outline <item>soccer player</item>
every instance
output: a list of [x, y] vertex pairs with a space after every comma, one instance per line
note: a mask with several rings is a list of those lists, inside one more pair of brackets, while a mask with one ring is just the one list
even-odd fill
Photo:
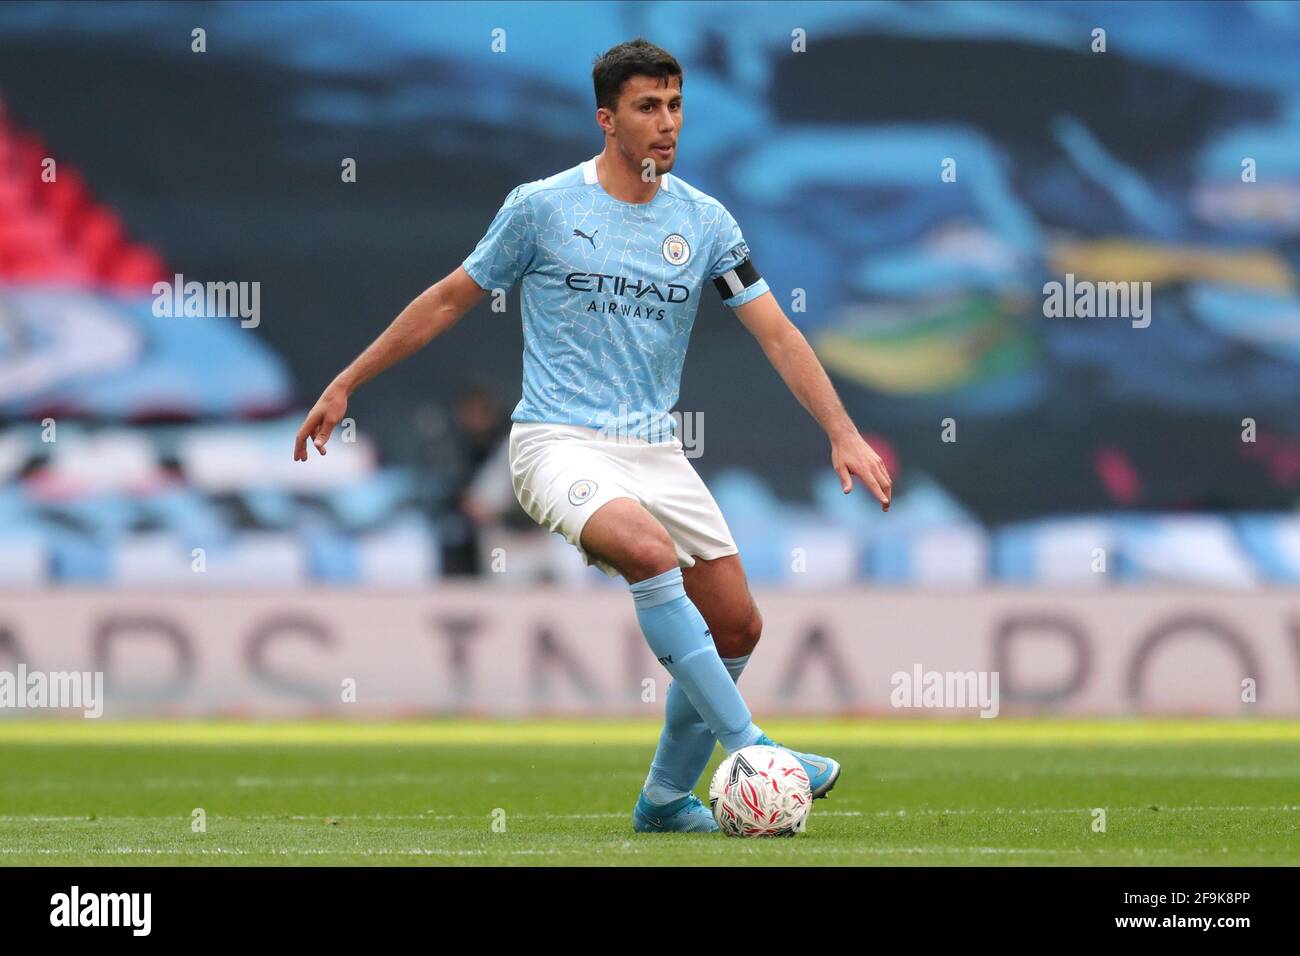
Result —
[[[522, 398], [514, 410], [508, 455], [517, 499], [533, 520], [575, 545], [586, 563], [627, 579], [644, 638], [672, 678], [659, 745], [631, 818], [640, 832], [705, 832], [718, 830], [709, 810], [692, 792], [718, 740], [729, 754], [752, 744], [777, 745], [753, 721], [736, 683], [761, 634], [761, 618], [749, 591], [736, 545], [713, 498], [684, 455], [670, 411], [677, 400], [686, 346], [704, 288], [712, 284], [760, 345], [780, 376], [829, 437], [831, 462], [847, 495], [856, 475], [888, 511], [892, 482], [881, 460], [858, 433], [805, 337], [789, 320], [757, 270], [737, 223], [721, 203], [672, 175], [682, 124], [682, 69], [671, 55], [641, 38], [609, 49], [593, 66], [597, 120], [605, 139], [602, 153], [561, 173], [518, 186], [508, 195], [482, 240], [460, 267], [420, 295], [323, 393], [296, 436], [295, 460], [306, 460], [309, 438], [321, 455], [355, 388], [434, 339], [489, 292], [503, 295], [520, 280], [524, 342]], [[791, 750], [806, 770], [813, 798], [825, 797], [841, 774], [837, 760]]]

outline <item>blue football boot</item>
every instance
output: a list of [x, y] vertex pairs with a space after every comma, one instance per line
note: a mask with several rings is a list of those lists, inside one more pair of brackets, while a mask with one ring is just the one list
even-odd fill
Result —
[[794, 751], [774, 741], [764, 733], [756, 740], [754, 745], [762, 745], [786, 750], [794, 756], [804, 768], [808, 776], [812, 799], [824, 798], [836, 784], [841, 771], [841, 765], [832, 758]]
[[716, 832], [720, 830], [709, 808], [693, 793], [663, 805], [650, 803], [643, 790], [639, 796], [632, 815], [634, 832]]

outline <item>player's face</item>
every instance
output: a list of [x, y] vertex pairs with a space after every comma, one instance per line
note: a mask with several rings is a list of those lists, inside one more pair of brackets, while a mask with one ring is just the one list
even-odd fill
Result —
[[680, 79], [634, 76], [625, 82], [619, 99], [617, 112], [613, 118], [617, 145], [629, 162], [642, 170], [646, 169], [645, 159], [653, 161], [656, 176], [669, 172], [675, 163], [677, 152], [677, 142], [682, 123], [682, 100]]

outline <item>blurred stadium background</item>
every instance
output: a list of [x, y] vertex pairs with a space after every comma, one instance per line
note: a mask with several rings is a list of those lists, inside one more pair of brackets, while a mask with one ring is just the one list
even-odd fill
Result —
[[[896, 475], [895, 507], [882, 516], [862, 490], [841, 496], [823, 437], [731, 313], [705, 290], [678, 408], [703, 417], [701, 471], [731, 525], [767, 625], [745, 687], [756, 713], [891, 714], [889, 676], [897, 670], [999, 670], [1003, 714], [1296, 714], [1300, 703], [1300, 309], [1300, 5], [986, 2], [943, 4], [6, 4], [0, 7], [0, 663], [107, 673], [110, 714], [645, 714], [641, 679], [660, 672], [640, 637], [624, 583], [607, 579], [521, 513], [511, 491], [502, 447], [520, 384], [518, 290], [504, 316], [481, 306], [441, 340], [354, 396], [355, 439], [295, 467], [291, 438], [318, 391], [414, 296], [464, 260], [513, 186], [563, 170], [599, 152], [589, 71], [595, 54], [639, 34], [667, 47], [685, 67], [681, 176], [729, 206], [782, 304], [803, 289], [807, 311], [790, 313], [815, 346], [853, 416]], [[1044, 317], [1042, 285], [1065, 277], [1153, 283], [1152, 323]], [[178, 275], [200, 282], [260, 282], [260, 321], [154, 315], [152, 285]], [[792, 29], [807, 30], [808, 53], [791, 53]], [[340, 701], [340, 680], [358, 681], [356, 703]], [[506, 52], [492, 53], [492, 29], [505, 29]], [[1096, 27], [1107, 30], [1107, 52], [1091, 51]], [[958, 180], [939, 180], [951, 156]]]

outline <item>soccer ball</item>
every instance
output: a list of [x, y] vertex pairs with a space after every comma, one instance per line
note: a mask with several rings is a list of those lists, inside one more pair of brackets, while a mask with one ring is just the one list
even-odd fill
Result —
[[807, 814], [812, 802], [808, 775], [799, 761], [788, 751], [768, 746], [754, 745], [731, 754], [720, 764], [711, 781], [709, 792], [710, 804], [715, 820], [726, 835], [735, 837], [790, 836], [803, 831]]

